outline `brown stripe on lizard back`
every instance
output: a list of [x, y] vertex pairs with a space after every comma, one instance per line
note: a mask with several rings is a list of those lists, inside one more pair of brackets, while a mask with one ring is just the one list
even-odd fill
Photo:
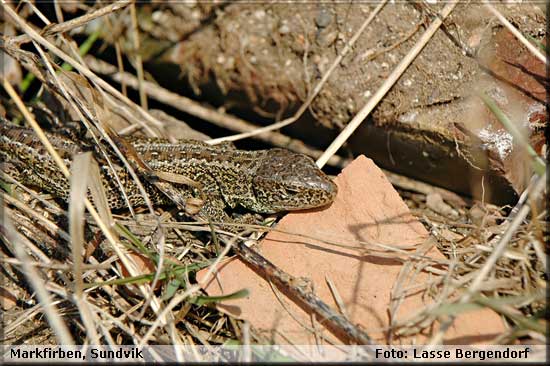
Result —
[[[196, 140], [183, 140], [173, 143], [159, 138], [126, 138], [152, 170], [179, 174], [201, 183], [206, 202], [203, 212], [214, 219], [222, 219], [226, 216], [222, 211], [228, 207], [234, 208], [239, 205], [249, 210], [262, 213], [270, 213], [323, 206], [332, 202], [337, 192], [335, 184], [321, 171], [317, 168], [311, 158], [283, 149], [274, 149], [254, 151], [237, 150], [230, 144], [212, 146]], [[4, 162], [13, 163], [22, 174], [18, 177], [25, 183], [37, 186], [63, 199], [68, 199], [69, 185], [32, 130], [16, 126], [6, 122], [0, 122], [0, 155]], [[96, 153], [95, 157], [101, 166], [102, 182], [106, 188], [111, 208], [119, 209], [127, 206], [111, 171]], [[72, 155], [81, 151], [80, 145], [60, 135], [48, 134], [48, 138], [69, 164]], [[138, 206], [144, 203], [137, 187], [123, 167], [115, 166], [116, 170], [132, 204]], [[168, 199], [154, 187], [144, 184], [154, 203], [166, 204]], [[182, 185], [177, 185], [183, 196], [198, 196], [196, 189]]]

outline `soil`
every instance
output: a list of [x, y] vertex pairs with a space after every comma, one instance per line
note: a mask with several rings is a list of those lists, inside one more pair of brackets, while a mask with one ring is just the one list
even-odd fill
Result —
[[[542, 128], [547, 123], [544, 111], [544, 67], [480, 4], [459, 4], [441, 28], [393, 88], [339, 153], [345, 156], [365, 154], [382, 167], [475, 197], [485, 202], [509, 203], [521, 192], [532, 172], [523, 152], [511, 143], [511, 137], [477, 99], [474, 92], [483, 89], [507, 113], [524, 128], [537, 152], [543, 149]], [[226, 110], [259, 125], [271, 123], [293, 113], [319, 81], [334, 59], [375, 8], [376, 4], [308, 3], [297, 5], [273, 3], [186, 3], [138, 4], [138, 22], [141, 32], [141, 55], [145, 62], [147, 79], [154, 79], [165, 87]], [[443, 5], [398, 2], [386, 5], [359, 39], [351, 53], [345, 57], [302, 118], [282, 132], [321, 149], [325, 148], [374, 93], [421, 35]], [[498, 4], [498, 9], [525, 35], [544, 43], [545, 27], [544, 10], [539, 4]], [[39, 313], [33, 313], [34, 318], [18, 328], [6, 342], [38, 344], [56, 343], [55, 336]], [[120, 40], [125, 56], [134, 54], [131, 21], [126, 8], [105, 30], [104, 41]], [[2, 324], [10, 323], [36, 304], [36, 299], [23, 294], [26, 286], [17, 286], [5, 288], [15, 298], [25, 297], [8, 309], [3, 307]], [[426, 219], [431, 200], [424, 195], [409, 190], [398, 192], [430, 232], [437, 226]], [[191, 126], [214, 137], [228, 134], [227, 130], [216, 131], [203, 121], [190, 121]], [[470, 228], [463, 236], [472, 242], [470, 219], [462, 215], [464, 227]], [[455, 231], [442, 232], [455, 242]], [[178, 131], [182, 128], [177, 120], [170, 125]], [[495, 216], [482, 211], [480, 220]], [[41, 238], [29, 231], [26, 235], [42, 242]], [[72, 4], [60, 2], [65, 12]], [[97, 29], [103, 19], [89, 24]], [[155, 114], [160, 119], [167, 121], [170, 116]]]
[[[345, 4], [309, 3], [291, 6], [280, 3], [225, 4], [217, 6], [198, 4], [167, 4], [141, 8], [142, 30], [150, 32], [144, 39], [142, 52], [154, 77], [167, 87], [184, 93], [191, 91], [199, 98], [257, 123], [265, 124], [289, 115], [300, 105], [377, 4]], [[529, 174], [515, 175], [513, 171], [522, 152], [517, 149], [503, 156], [498, 156], [498, 148], [481, 135], [490, 122], [485, 113], [480, 115], [480, 101], [473, 92], [484, 90], [498, 94], [509, 93], [510, 85], [494, 79], [495, 60], [502, 58], [500, 45], [512, 45], [515, 52], [532, 64], [537, 63], [481, 4], [458, 5], [432, 39], [383, 100], [341, 154], [366, 154], [382, 167], [479, 198], [481, 176], [492, 189], [484, 194], [486, 200], [503, 203], [509, 202], [525, 187]], [[359, 38], [353, 50], [343, 60], [309, 108], [309, 113], [283, 132], [323, 149], [368, 100], [418, 39], [442, 6], [398, 2], [385, 6]], [[537, 4], [498, 5], [499, 10], [524, 34], [538, 40], [544, 36], [545, 11]], [[524, 99], [528, 110], [543, 109], [542, 100], [529, 91], [543, 87], [540, 78], [533, 77], [535, 82], [511, 96], [512, 102], [500, 105], [504, 110], [514, 110], [517, 98]], [[527, 128], [533, 140], [539, 140], [542, 132]], [[490, 133], [507, 135], [499, 124]], [[537, 75], [544, 77], [544, 68], [539, 62]], [[173, 43], [163, 50], [164, 44], [167, 39]], [[182, 82], [173, 83], [177, 76]]]

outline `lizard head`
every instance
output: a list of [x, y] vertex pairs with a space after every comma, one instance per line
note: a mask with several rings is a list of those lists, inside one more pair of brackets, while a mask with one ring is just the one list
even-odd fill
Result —
[[289, 211], [320, 207], [332, 203], [337, 193], [337, 186], [318, 168], [310, 157], [283, 149], [277, 149], [266, 150], [263, 159], [252, 180], [255, 199], [253, 210], [264, 213], [273, 213], [281, 211]]

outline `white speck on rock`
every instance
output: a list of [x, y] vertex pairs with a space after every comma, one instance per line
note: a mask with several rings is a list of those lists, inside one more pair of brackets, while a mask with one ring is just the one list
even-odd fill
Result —
[[161, 11], [154, 11], [152, 14], [151, 19], [155, 22], [159, 22], [163, 17], [163, 12]]
[[544, 105], [540, 103], [534, 103], [529, 105], [527, 112], [527, 117], [526, 121], [527, 127], [530, 127], [529, 121], [531, 121], [534, 119], [535, 115], [540, 115], [544, 116], [546, 115], [546, 111]]
[[288, 25], [287, 24], [283, 24], [279, 29], [279, 33], [282, 34], [286, 34], [290, 32], [290, 29]]
[[545, 111], [544, 105], [540, 103], [532, 103], [531, 105], [530, 103], [528, 110], [528, 114], [537, 113], [541, 113]]
[[489, 150], [498, 152], [500, 158], [503, 160], [512, 152], [513, 148], [513, 136], [504, 129], [500, 129], [496, 131], [494, 131], [486, 126], [478, 132], [478, 136], [483, 142], [483, 147]]
[[494, 99], [494, 101], [501, 105], [505, 105], [508, 104], [508, 99], [506, 95], [502, 89], [495, 87], [487, 91], [487, 95]]
[[200, 19], [202, 16], [202, 14], [200, 10], [195, 10], [191, 12], [191, 17], [196, 20], [200, 20]]
[[417, 116], [418, 116], [418, 112], [416, 111], [410, 111], [399, 116], [398, 118], [399, 122], [408, 123], [414, 122], [415, 121]]

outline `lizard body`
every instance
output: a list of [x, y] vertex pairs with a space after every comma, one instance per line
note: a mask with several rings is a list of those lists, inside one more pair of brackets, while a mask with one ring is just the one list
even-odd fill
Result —
[[[252, 151], [237, 150], [232, 144], [211, 145], [195, 140], [181, 140], [175, 143], [159, 138], [126, 137], [126, 140], [153, 171], [183, 175], [199, 183], [206, 201], [201, 214], [214, 219], [223, 218], [222, 210], [239, 206], [258, 213], [271, 213], [305, 209], [323, 206], [332, 202], [337, 192], [336, 185], [316, 166], [311, 158], [280, 148]], [[16, 126], [6, 122], [0, 122], [0, 156], [5, 163], [10, 163], [15, 169], [16, 175], [25, 183], [39, 187], [57, 197], [67, 200], [69, 195], [69, 184], [32, 130]], [[109, 206], [113, 209], [123, 209], [128, 205], [110, 167], [95, 153], [100, 166], [102, 182], [107, 192]], [[73, 155], [91, 148], [60, 135], [47, 133], [49, 139], [69, 167]], [[115, 165], [115, 169], [130, 202], [134, 206], [144, 205], [144, 200], [136, 184], [123, 167]], [[152, 185], [144, 184], [153, 203], [162, 204], [170, 203], [167, 197]], [[174, 184], [184, 197], [196, 197], [198, 189], [182, 184]]]

